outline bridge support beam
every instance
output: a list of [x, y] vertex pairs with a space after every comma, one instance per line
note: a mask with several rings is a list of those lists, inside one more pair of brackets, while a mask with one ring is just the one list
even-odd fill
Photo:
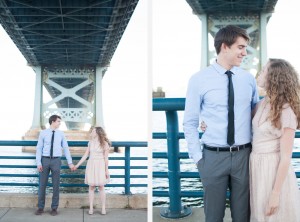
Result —
[[[213, 40], [215, 36], [219, 29], [225, 26], [230, 24], [239, 26], [247, 30], [248, 34], [250, 35], [251, 41], [247, 48], [248, 55], [244, 58], [241, 67], [249, 71], [254, 75], [261, 70], [261, 67], [265, 64], [267, 59], [266, 28], [267, 22], [271, 15], [270, 13], [261, 13], [263, 14], [249, 15], [226, 15], [208, 14], [199, 15], [199, 17], [202, 22], [202, 37], [201, 68], [205, 67], [212, 63], [216, 57], [216, 53], [214, 47]], [[212, 38], [208, 37], [211, 36]]]
[[83, 140], [88, 139], [88, 134], [85, 133], [89, 126], [100, 126], [104, 127], [102, 101], [102, 80], [107, 68], [106, 67], [86, 66], [50, 66], [38, 66], [33, 68], [36, 74], [34, 112], [31, 129], [22, 137], [26, 140], [36, 139], [40, 130], [47, 126], [49, 117], [54, 114], [60, 115], [65, 123], [67, 128], [66, 135], [68, 139]]
[[88, 66], [70, 66], [66, 67], [62, 66], [57, 67], [55, 66], [42, 67], [42, 83], [50, 95], [50, 100], [45, 100], [46, 96], [42, 95], [44, 99], [41, 113], [42, 123], [43, 126], [47, 124], [49, 117], [54, 114], [60, 115], [66, 124], [68, 130], [83, 130], [86, 124], [95, 125], [95, 106], [96, 102], [95, 97], [96, 86], [95, 71], [96, 67]]

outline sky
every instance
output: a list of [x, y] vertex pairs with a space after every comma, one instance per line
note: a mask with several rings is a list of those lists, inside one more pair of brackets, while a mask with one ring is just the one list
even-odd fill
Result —
[[[151, 121], [151, 90], [162, 86], [168, 97], [184, 97], [188, 81], [191, 75], [200, 69], [201, 59], [201, 20], [194, 14], [185, 0], [144, 0], [140, 0], [123, 36], [103, 80], [103, 101], [104, 123], [109, 137], [113, 140], [128, 140], [143, 141], [148, 140]], [[25, 132], [30, 129], [33, 117], [35, 74], [31, 67], [28, 67], [26, 61], [2, 28], [0, 28], [0, 61], [1, 66], [0, 81], [0, 100], [1, 104], [0, 113], [1, 118], [0, 139], [20, 139]], [[296, 0], [278, 0], [275, 10], [267, 26], [267, 37], [268, 57], [284, 58], [292, 63], [300, 73], [299, 55], [300, 47], [297, 41], [300, 37], [300, 30], [295, 23], [300, 20], [300, 2]]]

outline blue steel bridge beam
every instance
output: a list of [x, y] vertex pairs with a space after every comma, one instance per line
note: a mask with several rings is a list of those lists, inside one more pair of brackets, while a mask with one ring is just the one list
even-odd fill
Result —
[[[68, 129], [71, 130], [82, 130], [86, 123], [93, 125], [95, 124], [95, 88], [97, 87], [95, 83], [95, 78], [96, 66], [58, 66], [50, 65], [42, 67], [42, 82], [49, 93], [51, 97], [50, 101], [43, 101], [43, 105], [41, 114], [42, 118], [42, 126], [46, 125], [50, 116], [54, 114], [60, 115], [65, 122]], [[100, 83], [99, 87], [102, 87]]]
[[[36, 74], [35, 92], [34, 111], [31, 129], [34, 130], [39, 130], [47, 124], [49, 116], [55, 114], [61, 115], [63, 117], [63, 121], [79, 123], [87, 123], [98, 126], [104, 126], [102, 102], [102, 80], [107, 68], [105, 67], [94, 67], [90, 69], [91, 70], [78, 67], [65, 67], [61, 66], [57, 68], [37, 66], [33, 68]], [[92, 84], [89, 95], [85, 94], [85, 98], [77, 92]], [[71, 98], [77, 101], [77, 107], [70, 107], [70, 105], [62, 101], [67, 98]], [[43, 85], [45, 86], [52, 98], [50, 101], [43, 101], [44, 96]], [[63, 85], [72, 84], [72, 81], [76, 81], [76, 79], [82, 79], [83, 82], [76, 84], [74, 83], [72, 88]], [[62, 84], [61, 84], [57, 81], [62, 81]], [[80, 114], [76, 114], [76, 110]], [[68, 84], [65, 84], [67, 80]], [[65, 81], [61, 80], [65, 79]]]

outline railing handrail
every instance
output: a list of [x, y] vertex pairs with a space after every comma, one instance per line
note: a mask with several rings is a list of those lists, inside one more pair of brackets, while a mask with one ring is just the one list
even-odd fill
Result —
[[[142, 156], [130, 156], [130, 148], [144, 148], [148, 146], [147, 142], [141, 141], [113, 141], [111, 147], [125, 147], [124, 157], [109, 157], [109, 160], [124, 160], [124, 166], [109, 166], [109, 169], [120, 169], [124, 170], [124, 175], [111, 175], [111, 178], [124, 178], [124, 184], [108, 184], [107, 187], [124, 187], [125, 189], [124, 194], [128, 195], [131, 194], [130, 187], [147, 187], [147, 184], [135, 183], [137, 184], [130, 183], [130, 178], [147, 178], [147, 175], [141, 175], [137, 174], [131, 175], [131, 169], [147, 169], [149, 166], [131, 166], [130, 163], [131, 160], [146, 160], [149, 158]], [[38, 141], [34, 140], [26, 141], [24, 140], [0, 140], [0, 150], [2, 146], [36, 146]], [[38, 186], [38, 183], [6, 183], [0, 182], [0, 186]], [[88, 145], [88, 141], [68, 141], [68, 145], [71, 147], [85, 147]], [[0, 174], [0, 177], [38, 177], [38, 174]], [[0, 165], [0, 168], [36, 168], [36, 165], [13, 165], [8, 164], [4, 165]], [[1, 155], [0, 159], [35, 159], [35, 155], [29, 156], [5, 156]], [[89, 186], [81, 183], [77, 183], [71, 184], [61, 183], [61, 187], [84, 187]], [[80, 174], [62, 174], [62, 178], [82, 178], [85, 176]], [[72, 157], [72, 159], [77, 160], [81, 159], [81, 157]], [[62, 166], [61, 169], [68, 169], [68, 166]], [[87, 166], [80, 166], [79, 169], [83, 169]], [[66, 159], [63, 155], [62, 158], [64, 160]], [[48, 185], [52, 185], [49, 182]]]
[[180, 111], [184, 110], [185, 106], [185, 98], [153, 98], [152, 109], [154, 111]]
[[[36, 146], [37, 144], [37, 140], [0, 140], [0, 146]], [[147, 147], [147, 142], [141, 141], [112, 141], [112, 147], [124, 147], [128, 146], [133, 147]], [[67, 141], [69, 146], [72, 147], [74, 146], [79, 147], [86, 147], [88, 143], [88, 141]]]

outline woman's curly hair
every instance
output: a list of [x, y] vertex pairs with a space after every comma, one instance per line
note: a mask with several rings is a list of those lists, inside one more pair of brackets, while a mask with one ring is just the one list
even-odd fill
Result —
[[282, 59], [269, 59], [266, 81], [266, 93], [270, 100], [271, 109], [270, 112], [269, 117], [273, 126], [279, 129], [281, 128], [281, 123], [280, 119], [284, 104], [289, 104], [295, 114], [297, 118], [297, 128], [300, 128], [300, 86], [298, 76], [298, 74], [292, 65], [288, 62]]
[[93, 131], [91, 130], [95, 129], [97, 136], [98, 134], [98, 139], [100, 143], [100, 147], [103, 148], [105, 146], [105, 142], [108, 143], [109, 147], [111, 144], [111, 143], [107, 136], [106, 132], [105, 131], [102, 127], [91, 127], [90, 131]]

